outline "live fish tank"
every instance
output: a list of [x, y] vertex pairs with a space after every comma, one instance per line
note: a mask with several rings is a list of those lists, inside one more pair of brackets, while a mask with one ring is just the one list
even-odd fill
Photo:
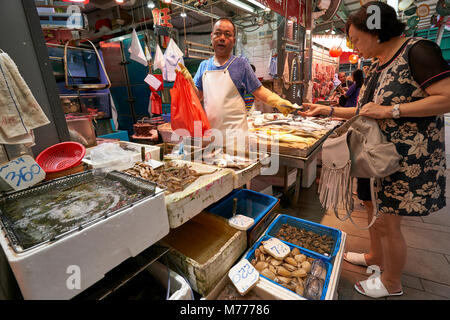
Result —
[[0, 223], [6, 232], [6, 236], [17, 253], [27, 251], [46, 243], [54, 241], [116, 214], [130, 207], [135, 204], [155, 195], [156, 185], [151, 182], [116, 171], [112, 171], [108, 173], [99, 173], [93, 170], [57, 179], [23, 191], [9, 193], [0, 199]]

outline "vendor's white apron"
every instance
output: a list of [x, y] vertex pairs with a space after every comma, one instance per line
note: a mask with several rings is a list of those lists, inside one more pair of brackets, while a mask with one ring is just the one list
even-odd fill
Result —
[[235, 133], [242, 131], [247, 135], [248, 127], [246, 113], [245, 103], [233, 82], [228, 71], [229, 66], [233, 63], [236, 58], [236, 56], [228, 65], [224, 70], [205, 71], [202, 77], [203, 86], [204, 104], [205, 109], [211, 128], [220, 130], [224, 134], [227, 129], [231, 130]]

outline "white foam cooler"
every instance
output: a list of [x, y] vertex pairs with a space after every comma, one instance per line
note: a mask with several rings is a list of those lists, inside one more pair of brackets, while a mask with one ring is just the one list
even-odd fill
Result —
[[169, 233], [169, 225], [163, 191], [157, 189], [156, 195], [140, 202], [114, 215], [51, 243], [47, 243], [34, 249], [21, 253], [16, 253], [12, 248], [3, 230], [0, 230], [0, 244], [6, 256], [23, 295], [24, 299], [70, 299], [103, 278], [106, 273], [128, 258], [133, 257], [164, 237]]

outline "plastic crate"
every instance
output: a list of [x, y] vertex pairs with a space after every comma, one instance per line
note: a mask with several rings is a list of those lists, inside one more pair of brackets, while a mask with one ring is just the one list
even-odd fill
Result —
[[251, 231], [268, 212], [275, 206], [278, 201], [278, 199], [272, 196], [246, 189], [242, 189], [240, 190], [235, 190], [232, 192], [224, 199], [207, 209], [207, 211], [225, 218], [229, 220], [232, 216], [233, 198], [237, 198], [238, 200], [236, 213], [250, 217], [254, 219], [254, 223], [252, 227], [247, 230]]
[[[308, 257], [321, 260], [323, 261], [325, 265], [327, 270], [325, 279], [320, 300], [325, 300], [327, 292], [331, 274], [333, 267], [331, 263], [321, 255], [310, 251], [298, 246], [285, 242], [291, 250], [296, 248], [303, 254]], [[250, 261], [255, 258], [254, 253], [257, 248], [263, 243], [263, 242], [273, 237], [266, 235], [256, 242], [248, 253], [244, 258]], [[301, 296], [294, 292], [282, 286], [276, 282], [260, 274], [260, 276], [266, 279], [272, 283], [289, 291], [292, 292], [302, 298], [306, 299], [305, 297]]]
[[333, 237], [334, 243], [330, 256], [325, 255], [296, 245], [284, 240], [280, 239], [282, 241], [287, 244], [291, 244], [303, 249], [304, 250], [315, 254], [320, 256], [327, 261], [331, 261], [337, 253], [339, 251], [342, 234], [340, 230], [329, 227], [316, 223], [298, 218], [287, 215], [282, 214], [277, 217], [272, 223], [267, 230], [266, 235], [273, 237], [275, 237], [278, 232], [283, 224], [288, 224], [292, 226], [314, 232], [320, 235], [325, 235]]

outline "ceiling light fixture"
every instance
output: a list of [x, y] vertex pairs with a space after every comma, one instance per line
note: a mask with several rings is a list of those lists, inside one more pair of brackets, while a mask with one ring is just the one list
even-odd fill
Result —
[[[268, 9], [267, 8], [266, 6], [255, 0], [246, 0], [249, 2], [264, 10]], [[269, 9], [270, 11], [270, 8]]]
[[68, 2], [77, 3], [88, 4], [89, 2], [89, 0], [63, 0], [63, 2]]
[[187, 15], [184, 11], [180, 13], [180, 15], [182, 18], [186, 18], [187, 16]]
[[250, 12], [253, 13], [255, 12], [254, 8], [241, 2], [237, 0], [227, 0], [227, 2], [233, 5]]
[[115, 0], [115, 2], [119, 4], [123, 4], [124, 2], [124, 0]]
[[151, 9], [155, 8], [155, 3], [154, 2], [150, 0], [149, 2], [148, 0], [147, 7]]
[[220, 19], [221, 17], [217, 15], [209, 13], [209, 12], [202, 10], [196, 8], [188, 5], [183, 4], [174, 0], [172, 2], [172, 4], [185, 9], [188, 10], [195, 12], [202, 15], [210, 17], [214, 19]]
[[167, 4], [171, 4], [172, 2], [172, 0], [163, 0], [163, 3]]

